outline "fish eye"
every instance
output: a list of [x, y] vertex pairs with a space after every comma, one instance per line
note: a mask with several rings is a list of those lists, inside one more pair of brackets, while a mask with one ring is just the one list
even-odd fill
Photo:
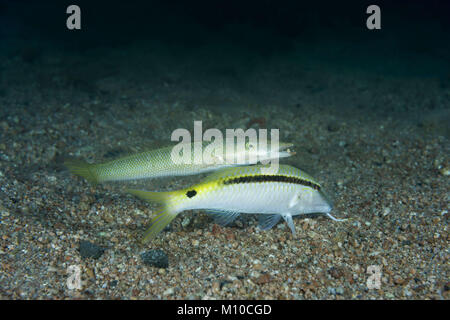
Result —
[[255, 148], [254, 147], [254, 145], [252, 143], [248, 142], [246, 142], [245, 147], [247, 150]]

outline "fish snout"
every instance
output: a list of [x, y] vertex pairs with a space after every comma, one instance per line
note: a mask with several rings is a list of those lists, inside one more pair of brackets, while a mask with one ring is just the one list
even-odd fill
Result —
[[329, 198], [324, 192], [320, 191], [316, 191], [314, 197], [313, 195], [311, 206], [312, 207], [314, 211], [312, 212], [323, 213], [327, 213], [331, 212], [333, 208], [333, 204]]

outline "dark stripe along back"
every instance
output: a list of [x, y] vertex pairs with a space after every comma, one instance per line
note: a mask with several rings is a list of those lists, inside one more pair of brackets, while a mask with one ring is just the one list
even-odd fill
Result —
[[276, 182], [288, 183], [297, 184], [310, 187], [318, 191], [321, 189], [320, 185], [315, 183], [298, 177], [281, 175], [250, 175], [248, 176], [243, 176], [224, 180], [222, 184], [227, 185], [233, 184], [250, 183]]

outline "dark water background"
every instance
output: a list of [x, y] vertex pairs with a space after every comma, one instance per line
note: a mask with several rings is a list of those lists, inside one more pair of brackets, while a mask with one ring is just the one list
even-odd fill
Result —
[[[323, 61], [324, 66], [353, 69], [383, 77], [391, 75], [427, 77], [436, 78], [444, 88], [449, 86], [450, 52], [450, 3], [444, 0], [420, 1], [239, 1], [76, 1], [82, 12], [82, 31], [69, 31], [65, 26], [65, 8], [74, 1], [13, 1], [1, 0], [0, 5], [0, 51], [8, 57], [19, 56], [25, 64], [42, 64], [41, 58], [56, 50], [64, 56], [61, 62], [71, 68], [73, 59], [78, 57], [81, 65], [97, 65], [81, 77], [88, 83], [103, 76], [116, 66], [103, 66], [107, 63], [101, 56], [103, 52], [135, 50], [151, 50], [158, 53], [161, 58], [168, 57], [174, 61], [191, 61], [197, 66], [208, 65], [202, 71], [208, 73], [221, 73], [225, 76], [238, 78], [250, 68], [264, 68], [265, 61], [289, 59], [291, 54], [304, 53], [306, 60], [296, 62], [305, 65], [309, 57]], [[382, 14], [382, 30], [370, 31], [365, 27], [367, 6], [373, 3], [380, 5]], [[146, 77], [147, 68], [140, 68], [130, 60], [128, 68], [133, 69], [136, 78]], [[193, 69], [191, 75], [198, 75], [198, 70]]]
[[[0, 115], [3, 119], [26, 116], [28, 112], [45, 116], [61, 110], [61, 106], [70, 103], [70, 111], [75, 112], [84, 104], [90, 104], [84, 109], [93, 112], [92, 121], [105, 115], [121, 122], [127, 117], [121, 108], [128, 103], [128, 111], [138, 113], [145, 109], [144, 100], [152, 104], [154, 115], [164, 121], [171, 117], [170, 130], [176, 129], [180, 113], [159, 115], [157, 106], [182, 104], [187, 112], [205, 108], [211, 112], [245, 113], [257, 119], [262, 117], [261, 110], [270, 110], [272, 105], [302, 113], [304, 108], [339, 116], [353, 116], [403, 121], [438, 135], [448, 136], [450, 124], [449, 106], [450, 70], [450, 3], [446, 1], [378, 1], [381, 11], [381, 30], [367, 30], [366, 25], [368, 1], [235, 1], [77, 1], [81, 9], [81, 30], [67, 30], [65, 10], [71, 1], [4, 1], [0, 3], [0, 98], [3, 102]], [[168, 139], [168, 133], [158, 135], [150, 130], [148, 139]], [[268, 126], [283, 128], [280, 123], [267, 123]]]

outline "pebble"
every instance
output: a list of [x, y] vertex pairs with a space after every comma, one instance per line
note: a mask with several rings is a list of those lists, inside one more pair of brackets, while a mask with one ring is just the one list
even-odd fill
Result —
[[56, 272], [59, 270], [56, 268], [51, 266], [50, 267], [49, 266], [47, 270], [49, 271], [47, 272]]
[[141, 256], [142, 259], [145, 264], [148, 265], [160, 268], [167, 268], [169, 264], [168, 259], [168, 257], [164, 251], [159, 249], [153, 249], [155, 250], [150, 250], [142, 253]]
[[310, 231], [309, 230], [308, 235], [309, 237], [313, 239], [317, 239], [318, 238], [318, 234], [316, 232]]
[[262, 269], [262, 265], [259, 263], [257, 263], [253, 265], [253, 268], [256, 270], [261, 270]]
[[95, 244], [88, 241], [80, 241], [79, 247], [79, 251], [82, 258], [90, 258], [97, 259], [103, 254], [105, 250], [101, 247]]
[[335, 132], [339, 131], [340, 127], [340, 125], [337, 121], [333, 121], [329, 123], [327, 127], [328, 131], [333, 132]]
[[267, 274], [263, 274], [258, 277], [255, 281], [257, 284], [264, 284], [268, 283], [272, 280], [272, 276], [271, 278], [270, 274], [265, 273]]
[[220, 283], [217, 281], [215, 281], [212, 285], [212, 289], [214, 292], [218, 292], [220, 289]]
[[141, 216], [145, 216], [145, 213], [141, 210], [137, 208], [134, 210], [134, 212], [135, 214]]
[[190, 223], [191, 221], [189, 217], [185, 217], [182, 221], [181, 224], [183, 228], [187, 227]]
[[445, 176], [446, 176], [450, 175], [450, 168], [448, 167], [444, 167], [440, 169], [440, 173]]
[[95, 277], [94, 271], [90, 268], [86, 268], [86, 273], [89, 279], [94, 279]]
[[329, 269], [328, 272], [333, 278], [337, 279], [343, 277], [344, 273], [342, 269], [341, 268], [333, 267]]
[[163, 292], [163, 296], [167, 296], [175, 294], [174, 293], [174, 289], [172, 288], [170, 288], [168, 289]]
[[409, 289], [405, 287], [403, 291], [404, 295], [408, 297], [411, 297], [412, 295], [411, 291], [407, 290]]

